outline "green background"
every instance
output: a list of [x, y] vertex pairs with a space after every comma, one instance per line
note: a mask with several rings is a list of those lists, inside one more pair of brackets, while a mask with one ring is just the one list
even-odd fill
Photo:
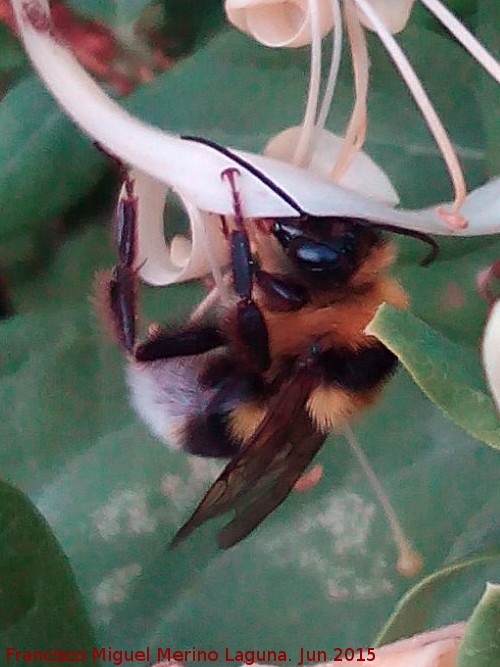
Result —
[[[206, 526], [173, 553], [166, 546], [222, 465], [171, 451], [151, 437], [129, 408], [120, 354], [100, 331], [90, 298], [94, 273], [113, 264], [109, 222], [118, 186], [105, 160], [60, 112], [29, 69], [15, 40], [0, 30], [0, 63], [6, 91], [0, 105], [0, 239], [4, 270], [18, 314], [0, 325], [2, 341], [0, 391], [0, 471], [5, 483], [0, 489], [0, 571], [7, 584], [0, 602], [0, 647], [77, 646], [111, 646], [116, 650], [140, 650], [147, 646], [213, 650], [286, 650], [295, 661], [300, 647], [333, 653], [333, 648], [370, 645], [401, 596], [414, 584], [395, 573], [396, 554], [385, 519], [344, 440], [332, 436], [316, 460], [325, 466], [320, 484], [306, 493], [294, 493], [253, 535], [227, 553], [215, 549], [216, 521]], [[460, 559], [473, 558], [499, 545], [499, 453], [457, 426], [425, 396], [406, 371], [400, 369], [378, 406], [353, 427], [426, 565], [421, 577]], [[308, 50], [270, 51], [223, 25], [215, 3], [192, 28], [176, 3], [165, 2], [164, 25], [175, 31], [182, 25], [192, 54], [123, 102], [134, 113], [171, 131], [198, 134], [236, 147], [257, 150], [275, 133], [301, 120], [308, 76]], [[422, 78], [457, 147], [471, 189], [499, 172], [498, 88], [420, 7], [399, 39]], [[464, 364], [472, 364], [471, 383], [477, 383], [477, 352], [487, 310], [475, 287], [476, 273], [500, 255], [500, 241], [492, 237], [466, 241], [444, 239], [440, 258], [427, 269], [418, 264], [426, 250], [413, 241], [399, 241], [400, 257], [395, 271], [410, 294], [413, 314], [464, 349]], [[451, 191], [440, 157], [414, 105], [375, 36], [370, 36], [371, 82], [367, 151], [388, 172], [405, 205], [420, 207], [450, 198]], [[491, 558], [446, 577], [400, 615], [401, 632], [413, 632], [466, 618], [482, 593], [485, 580], [499, 580], [499, 560]], [[182, 321], [203, 293], [199, 284], [141, 290], [143, 321]], [[492, 50], [498, 47], [500, 18], [494, 2], [488, 0], [453, 4]], [[328, 126], [341, 134], [352, 104], [349, 61], [345, 58]], [[424, 366], [425, 340], [395, 331], [390, 334], [405, 360], [406, 346], [421, 350], [414, 362], [423, 386], [433, 385], [440, 358]], [[84, 4], [112, 26], [117, 22], [110, 2]], [[448, 374], [448, 387], [467, 386], [467, 378]], [[458, 391], [451, 412], [460, 412], [462, 396]], [[23, 560], [25, 541], [37, 554]]]

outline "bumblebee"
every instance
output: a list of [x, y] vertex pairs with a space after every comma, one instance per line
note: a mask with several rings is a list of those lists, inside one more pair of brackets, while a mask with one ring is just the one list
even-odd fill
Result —
[[132, 182], [128, 177], [117, 208], [116, 223], [118, 263], [100, 284], [100, 296], [115, 336], [128, 358], [126, 374], [133, 406], [155, 435], [173, 446], [201, 456], [230, 458], [228, 464], [173, 540], [172, 547], [207, 520], [234, 508], [235, 516], [217, 535], [220, 547], [232, 547], [252, 531], [271, 512], [282, 503], [332, 430], [343, 429], [358, 413], [374, 403], [398, 363], [392, 352], [364, 330], [383, 301], [404, 309], [408, 298], [399, 283], [387, 273], [396, 256], [393, 243], [382, 236], [380, 227], [361, 219], [302, 215], [297, 218], [269, 219], [246, 219], [241, 208], [237, 166], [222, 173], [233, 197], [234, 215], [221, 221], [230, 252], [230, 264], [221, 284], [213, 288], [184, 325], [173, 328], [151, 327], [145, 341], [136, 341], [137, 241], [136, 225], [137, 203]]

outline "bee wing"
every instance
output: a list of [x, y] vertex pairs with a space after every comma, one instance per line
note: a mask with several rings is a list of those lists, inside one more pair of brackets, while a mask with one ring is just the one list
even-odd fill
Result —
[[242, 499], [236, 508], [235, 517], [219, 531], [218, 538], [219, 547], [227, 548], [235, 545], [252, 531], [275, 509], [284, 501], [303, 472], [325, 441], [326, 435], [314, 430], [306, 413], [302, 413], [300, 426], [290, 436], [285, 446], [285, 457], [279, 457], [278, 463], [273, 465], [265, 475], [270, 477], [271, 483]]
[[304, 409], [306, 401], [311, 391], [317, 384], [317, 374], [311, 366], [298, 362], [282, 383], [278, 392], [270, 401], [268, 411], [254, 434], [239, 454], [230, 461], [202, 499], [192, 515], [176, 534], [171, 544], [171, 549], [207, 520], [220, 515], [237, 505], [236, 516], [219, 534], [219, 544], [223, 547], [232, 546], [250, 532], [277, 506], [284, 500], [302, 472], [324, 441], [325, 436], [315, 431]]

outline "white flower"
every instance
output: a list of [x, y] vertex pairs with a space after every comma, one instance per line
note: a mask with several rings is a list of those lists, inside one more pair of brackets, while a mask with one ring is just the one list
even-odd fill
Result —
[[[229, 21], [267, 46], [299, 46], [311, 42], [311, 75], [308, 99], [301, 132], [295, 135], [296, 147], [291, 159], [297, 166], [307, 166], [321, 135], [331, 102], [340, 60], [342, 32], [342, 14], [340, 0], [226, 0], [225, 6]], [[455, 198], [451, 207], [437, 206], [436, 211], [443, 221], [452, 228], [466, 227], [468, 217], [461, 208], [466, 196], [466, 184], [457, 155], [442, 123], [417, 75], [393, 35], [406, 25], [415, 0], [341, 0], [354, 70], [355, 102], [342, 147], [328, 175], [333, 181], [338, 181], [364, 143], [367, 126], [367, 98], [369, 75], [369, 59], [363, 26], [376, 32], [401, 74], [421, 111], [440, 150], [449, 172], [455, 192]], [[420, 0], [483, 66], [500, 84], [500, 65], [474, 37], [439, 0]], [[330, 71], [321, 110], [317, 112], [321, 72], [321, 38], [333, 28], [334, 41]]]
[[[371, 650], [370, 654], [365, 649], [366, 659], [373, 667], [454, 667], [457, 650], [465, 629], [465, 623], [456, 623], [423, 633]], [[338, 661], [336, 657], [335, 661], [323, 663], [321, 667], [350, 667], [356, 660], [344, 660]], [[181, 667], [180, 663], [162, 662], [152, 666], [155, 667]], [[255, 667], [269, 667], [255, 663]]]
[[500, 300], [492, 287], [500, 276], [500, 260], [496, 260], [488, 267], [477, 275], [477, 283], [478, 291], [488, 304], [488, 316], [482, 339], [481, 354], [486, 380], [498, 412], [500, 413], [500, 348], [499, 344], [500, 330]]
[[483, 337], [482, 344], [482, 361], [488, 385], [498, 411], [500, 412], [500, 347], [499, 343], [500, 335], [500, 300], [495, 303], [491, 309]]
[[[303, 212], [316, 216], [344, 216], [365, 218], [373, 221], [430, 233], [469, 235], [488, 234], [500, 231], [500, 178], [468, 194], [460, 210], [470, 223], [466, 229], [452, 231], [444, 225], [433, 207], [417, 211], [396, 209], [394, 196], [381, 195], [380, 200], [349, 188], [355, 187], [353, 180], [345, 187], [307, 169], [272, 158], [238, 151], [229, 153], [199, 142], [184, 139], [147, 124], [129, 114], [107, 95], [82, 68], [68, 49], [53, 36], [48, 0], [12, 0], [25, 47], [45, 84], [71, 118], [91, 137], [135, 170], [134, 176], [139, 194], [148, 188], [151, 196], [141, 197], [139, 207], [139, 264], [144, 279], [153, 284], [164, 284], [203, 275], [210, 270], [210, 258], [223, 257], [226, 249], [213, 214], [232, 215], [232, 200], [227, 184], [220, 178], [223, 171], [236, 165], [241, 175], [239, 182], [245, 216], [249, 218], [298, 216]], [[192, 231], [192, 248], [178, 241], [173, 247], [166, 247], [162, 229], [163, 198], [167, 188], [174, 189], [188, 209]], [[266, 179], [272, 181], [286, 196], [268, 186]], [[381, 181], [380, 171], [371, 163]], [[310, 7], [314, 6], [314, 0], [308, 0]], [[355, 0], [358, 6], [363, 0]]]

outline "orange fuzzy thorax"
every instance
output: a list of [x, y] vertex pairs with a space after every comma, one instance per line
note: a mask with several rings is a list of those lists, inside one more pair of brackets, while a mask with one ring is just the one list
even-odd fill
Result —
[[[287, 358], [307, 355], [313, 343], [319, 344], [322, 351], [330, 348], [356, 350], [374, 345], [377, 339], [366, 334], [365, 329], [382, 303], [386, 302], [399, 308], [407, 308], [408, 298], [401, 285], [386, 273], [395, 258], [395, 249], [392, 243], [383, 241], [373, 246], [357, 270], [345, 286], [311, 292], [311, 301], [298, 310], [287, 312], [271, 310], [267, 307], [266, 296], [257, 286], [254, 290], [254, 300], [261, 310], [267, 325], [272, 366], [264, 375], [267, 380], [272, 380], [282, 368], [282, 364]], [[306, 408], [319, 431], [326, 433], [352, 420], [355, 415], [375, 402], [382, 387], [382, 382], [371, 388], [361, 391], [348, 391], [340, 387], [319, 386], [310, 393]], [[265, 411], [262, 406], [250, 403], [241, 405], [231, 415], [231, 432], [241, 440], [246, 440], [257, 428]], [[264, 251], [259, 253], [259, 259], [266, 270], [283, 271], [283, 264], [269, 246], [269, 239]], [[228, 335], [237, 355], [244, 359], [246, 353], [234, 331], [234, 321], [230, 318], [226, 323]]]

